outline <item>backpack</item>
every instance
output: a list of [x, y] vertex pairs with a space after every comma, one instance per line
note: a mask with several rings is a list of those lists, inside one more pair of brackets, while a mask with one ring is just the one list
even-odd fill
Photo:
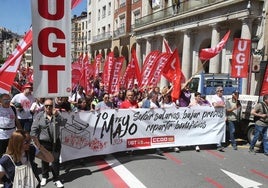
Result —
[[[13, 182], [16, 183], [14, 177], [15, 179], [15, 171], [17, 166], [15, 164], [10, 156], [6, 154], [4, 154], [0, 159], [0, 163], [3, 167], [5, 169], [6, 173], [9, 176], [4, 176], [2, 180], [3, 180], [4, 184], [4, 187], [8, 188], [11, 187], [15, 188], [16, 187], [13, 183]], [[30, 147], [28, 159], [31, 166], [32, 171], [35, 178], [31, 175], [31, 177], [29, 180], [36, 185], [40, 182], [40, 178], [39, 177], [37, 164], [34, 162], [35, 154], [35, 147], [31, 145]]]
[[27, 164], [23, 165], [21, 165], [17, 166], [14, 162], [11, 156], [5, 154], [9, 159], [11, 161], [15, 168], [15, 171], [13, 181], [11, 180], [12, 183], [14, 188], [24, 187], [31, 188], [35, 188], [37, 184], [37, 182], [34, 174], [32, 170], [30, 162], [28, 160]]

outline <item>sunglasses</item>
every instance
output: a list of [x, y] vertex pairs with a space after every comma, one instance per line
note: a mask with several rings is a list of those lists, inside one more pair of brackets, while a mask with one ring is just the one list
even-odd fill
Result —
[[220, 90], [217, 92], [223, 92], [225, 90]]
[[52, 105], [44, 105], [46, 108], [54, 106]]

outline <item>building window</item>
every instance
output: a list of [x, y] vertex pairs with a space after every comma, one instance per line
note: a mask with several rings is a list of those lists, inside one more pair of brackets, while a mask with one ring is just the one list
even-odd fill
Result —
[[89, 13], [88, 16], [88, 22], [91, 23], [91, 13]]
[[126, 6], [126, 0], [120, 0], [120, 8]]
[[100, 16], [101, 12], [99, 8], [98, 13], [98, 21], [100, 21]]
[[109, 2], [108, 7], [108, 15], [111, 15], [111, 2]]
[[134, 16], [134, 21], [140, 18], [141, 17], [140, 10], [136, 10], [138, 11], [133, 12]]
[[91, 30], [89, 30], [88, 33], [88, 40], [91, 40]]
[[102, 18], [105, 18], [106, 14], [106, 7], [105, 5], [102, 9]]
[[119, 24], [120, 26], [118, 27], [124, 27], [125, 25], [125, 15], [119, 17], [120, 21], [119, 19]]

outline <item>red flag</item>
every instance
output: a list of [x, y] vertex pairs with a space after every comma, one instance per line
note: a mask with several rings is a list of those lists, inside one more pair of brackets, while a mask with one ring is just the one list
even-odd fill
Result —
[[102, 78], [105, 89], [106, 92], [108, 90], [110, 78], [112, 66], [114, 61], [114, 53], [112, 52], [110, 52], [107, 57], [106, 62], [105, 60], [103, 71]]
[[111, 72], [109, 81], [108, 92], [110, 93], [114, 93], [119, 92], [119, 84], [121, 72], [122, 66], [125, 59], [124, 57], [117, 57], [119, 58], [114, 58], [113, 64], [111, 68]]
[[32, 45], [32, 27], [26, 34], [22, 40], [20, 40], [20, 41], [16, 48], [13, 52], [8, 58], [5, 63], [4, 63], [0, 69], [0, 93], [9, 93], [11, 89], [11, 87], [13, 83], [19, 67], [23, 53]]
[[83, 69], [82, 74], [83, 72], [82, 81], [83, 85], [84, 83], [84, 89], [86, 93], [87, 94], [91, 93], [91, 91], [93, 88], [90, 82], [90, 77], [94, 75], [94, 72], [92, 64], [90, 64], [88, 54], [86, 54], [83, 60]]
[[167, 80], [173, 84], [173, 89], [171, 95], [173, 101], [177, 100], [179, 98], [181, 89], [181, 83], [182, 75], [179, 55], [177, 50], [176, 48], [168, 60], [164, 68], [162, 73], [166, 78]]
[[82, 74], [80, 70], [76, 69], [72, 69], [72, 88], [74, 88], [78, 85], [80, 85], [80, 80], [82, 76]]
[[233, 53], [232, 56], [231, 77], [238, 78], [247, 78], [248, 74], [248, 63], [250, 59], [251, 41], [252, 40], [245, 39], [241, 39], [235, 38], [234, 41]]
[[172, 54], [166, 53], [163, 53], [159, 54], [151, 70], [150, 75], [148, 79], [148, 82], [150, 86], [157, 86], [157, 85], [160, 80], [162, 73], [162, 71], [166, 63], [171, 55]]
[[268, 94], [268, 66], [266, 66], [265, 74], [264, 75], [261, 89], [260, 96], [262, 96]]
[[151, 75], [151, 71], [157, 58], [160, 53], [158, 50], [157, 50], [150, 52], [147, 56], [144, 62], [144, 64], [141, 75], [142, 75], [141, 83], [140, 84], [140, 88], [143, 89], [146, 85], [147, 87], [149, 82], [149, 78]]
[[76, 62], [82, 66], [83, 62], [83, 53], [81, 53]]
[[97, 77], [99, 76], [100, 71], [100, 67], [102, 60], [102, 54], [98, 54], [95, 58], [94, 63], [95, 68], [94, 66], [95, 73], [94, 76]]
[[163, 43], [164, 41], [165, 51], [170, 54], [172, 53], [172, 51], [167, 41], [166, 41], [164, 38]]
[[121, 85], [128, 89], [132, 89], [134, 87], [134, 83], [136, 79], [137, 83], [140, 83], [141, 77], [140, 71], [137, 58], [136, 56], [136, 52], [134, 49], [131, 54], [131, 60], [128, 65], [126, 69], [125, 74], [122, 76], [120, 84]]
[[72, 2], [71, 7], [74, 8], [80, 3], [83, 1], [81, 0], [72, 0]]
[[225, 35], [221, 41], [215, 46], [217, 47], [209, 48], [201, 49], [200, 54], [199, 52], [199, 56], [200, 60], [208, 60], [212, 58], [221, 52], [221, 51], [225, 45], [230, 35], [230, 29]]

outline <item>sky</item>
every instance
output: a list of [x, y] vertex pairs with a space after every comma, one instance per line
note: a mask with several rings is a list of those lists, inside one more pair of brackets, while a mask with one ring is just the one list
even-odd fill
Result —
[[[29, 30], [30, 27], [32, 22], [31, 19], [31, 0], [0, 0], [0, 27], [4, 27], [10, 30], [15, 33], [22, 35]], [[86, 8], [87, 0], [81, 0], [83, 1], [72, 10], [72, 15], [80, 15], [82, 11], [86, 11]]]

